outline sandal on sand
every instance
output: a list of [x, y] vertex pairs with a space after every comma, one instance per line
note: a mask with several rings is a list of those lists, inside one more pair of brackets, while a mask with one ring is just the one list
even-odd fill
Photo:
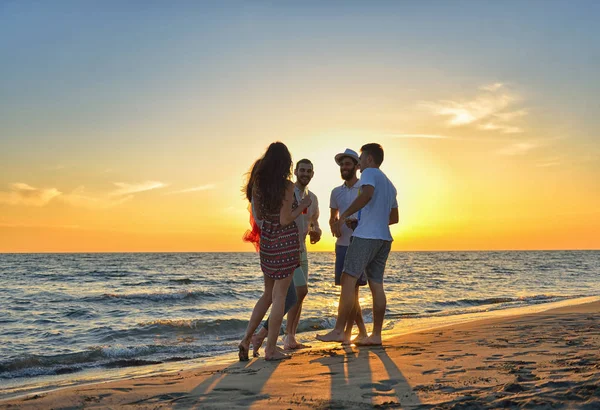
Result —
[[239, 346], [238, 344], [239, 354], [238, 352], [239, 360], [240, 361], [249, 361], [248, 350], [249, 349], [245, 348], [241, 343]]

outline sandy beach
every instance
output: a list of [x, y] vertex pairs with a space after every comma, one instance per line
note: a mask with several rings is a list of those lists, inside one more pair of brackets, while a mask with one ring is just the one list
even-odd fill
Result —
[[600, 301], [559, 308], [537, 313], [482, 320], [388, 338], [382, 347], [346, 347], [316, 343], [312, 349], [296, 353], [291, 360], [275, 363], [266, 362], [260, 358], [244, 363], [237, 362], [226, 365], [202, 367], [162, 375], [74, 387], [8, 400], [0, 403], [2, 409], [22, 408], [27, 409], [126, 408], [161, 409], [180, 408], [299, 409], [414, 408], [418, 409], [559, 408], [599, 409], [600, 402]]

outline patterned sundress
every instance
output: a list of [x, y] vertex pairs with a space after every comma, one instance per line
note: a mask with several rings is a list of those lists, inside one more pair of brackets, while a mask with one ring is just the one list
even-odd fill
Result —
[[[296, 268], [300, 266], [300, 250], [299, 233], [298, 228], [295, 222], [285, 226], [280, 225], [280, 213], [275, 214], [265, 214], [261, 229], [260, 240], [260, 262], [263, 273], [269, 277], [276, 280], [285, 278], [292, 274]], [[299, 205], [294, 198], [293, 210]]]

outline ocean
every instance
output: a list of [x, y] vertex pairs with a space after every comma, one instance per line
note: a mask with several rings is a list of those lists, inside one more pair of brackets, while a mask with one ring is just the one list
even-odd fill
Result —
[[[257, 253], [108, 253], [104, 254], [0, 254], [0, 397], [24, 391], [33, 386], [53, 386], [68, 385], [95, 375], [131, 375], [143, 368], [147, 372], [200, 363], [233, 354], [244, 331], [253, 306], [264, 288]], [[400, 326], [434, 318], [450, 318], [458, 315], [527, 306], [583, 297], [600, 295], [600, 251], [508, 251], [504, 252], [393, 252], [388, 261], [385, 279], [388, 302], [384, 329], [391, 331]], [[299, 341], [312, 341], [315, 332], [333, 328], [340, 289], [333, 285], [334, 253], [309, 253], [309, 293], [305, 302], [299, 327]], [[367, 286], [361, 290], [361, 303], [368, 329], [372, 319], [370, 292]]]

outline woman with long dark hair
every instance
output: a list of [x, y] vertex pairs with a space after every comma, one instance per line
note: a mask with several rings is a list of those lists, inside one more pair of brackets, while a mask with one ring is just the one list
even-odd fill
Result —
[[294, 220], [312, 203], [308, 195], [298, 204], [294, 195], [294, 185], [291, 180], [292, 170], [292, 160], [288, 148], [281, 142], [275, 142], [270, 145], [262, 158], [256, 161], [250, 174], [245, 190], [247, 198], [251, 201], [253, 213], [257, 222], [260, 226], [260, 262], [264, 277], [264, 291], [254, 307], [245, 335], [239, 345], [239, 361], [247, 361], [251, 338], [270, 306], [272, 306], [265, 352], [265, 360], [279, 360], [290, 357], [275, 348], [284, 313], [284, 302], [294, 271], [300, 265], [299, 254], [300, 245], [298, 229]]

